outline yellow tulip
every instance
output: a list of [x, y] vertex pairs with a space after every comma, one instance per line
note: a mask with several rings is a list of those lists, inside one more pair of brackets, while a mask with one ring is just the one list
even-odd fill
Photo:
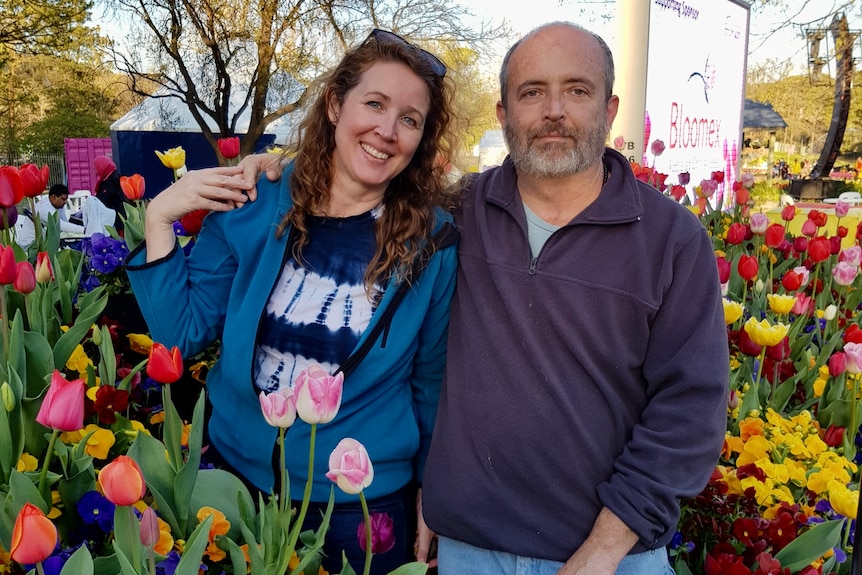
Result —
[[754, 343], [761, 346], [774, 346], [781, 342], [787, 334], [790, 326], [780, 323], [772, 325], [765, 319], [758, 322], [753, 316], [744, 324], [744, 329]]
[[186, 153], [182, 147], [175, 147], [164, 152], [154, 151], [165, 167], [173, 170], [177, 170], [181, 168], [185, 165], [186, 157]]
[[742, 305], [738, 302], [732, 301], [727, 299], [723, 299], [724, 315], [726, 324], [729, 325], [734, 323], [742, 316], [743, 310]]
[[796, 297], [792, 295], [780, 294], [768, 294], [767, 298], [770, 309], [775, 313], [781, 315], [788, 314], [791, 310], [796, 301]]
[[131, 333], [131, 334], [126, 335], [132, 350], [143, 355], [148, 355], [154, 341], [148, 336], [144, 334]]

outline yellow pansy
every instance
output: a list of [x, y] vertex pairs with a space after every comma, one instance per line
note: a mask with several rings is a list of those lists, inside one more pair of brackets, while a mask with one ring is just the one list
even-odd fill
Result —
[[165, 422], [165, 415], [164, 411], [159, 411], [152, 414], [150, 418], [150, 424], [154, 425]]
[[86, 354], [82, 345], [78, 344], [75, 348], [66, 363], [66, 367], [71, 370], [77, 371], [81, 377], [85, 377], [87, 372], [87, 366], [92, 366], [94, 365], [92, 361]]
[[753, 317], [748, 319], [744, 325], [745, 331], [754, 343], [761, 346], [774, 346], [781, 342], [787, 334], [790, 326], [780, 323], [772, 325], [765, 319], [759, 322]]
[[743, 308], [740, 303], [723, 298], [722, 300], [723, 304], [725, 323], [728, 325], [732, 324], [738, 320], [742, 316]]
[[770, 308], [775, 314], [784, 315], [789, 313], [793, 307], [796, 301], [796, 297], [792, 295], [782, 294], [767, 294], [767, 300]]
[[182, 147], [175, 147], [164, 152], [154, 151], [165, 167], [173, 170], [177, 170], [181, 168], [185, 165], [186, 157], [186, 153]]
[[230, 528], [230, 523], [222, 512], [211, 507], [205, 506], [200, 508], [197, 514], [197, 518], [199, 522], [204, 521], [207, 517], [212, 516], [213, 520], [210, 527], [208, 539], [209, 541], [205, 554], [212, 560], [216, 562], [220, 561], [226, 558], [226, 553], [215, 544], [215, 537], [219, 535], [226, 535]]
[[772, 446], [764, 437], [758, 436], [752, 436], [745, 444], [737, 460], [737, 466], [740, 467], [747, 464], [755, 462], [768, 456]]
[[62, 432], [59, 437], [62, 442], [68, 444], [76, 444], [80, 442], [84, 435], [83, 430], [77, 430], [79, 431]]
[[148, 355], [152, 346], [153, 342], [151, 338], [144, 334], [131, 333], [126, 336], [133, 351], [142, 355]]
[[38, 461], [35, 457], [25, 451], [21, 456], [16, 466], [16, 470], [20, 472], [32, 472], [38, 470]]
[[87, 440], [85, 448], [85, 452], [94, 458], [103, 460], [108, 457], [109, 451], [116, 441], [114, 434], [110, 430], [102, 428], [94, 424], [90, 424], [84, 430], [84, 435], [93, 432]]

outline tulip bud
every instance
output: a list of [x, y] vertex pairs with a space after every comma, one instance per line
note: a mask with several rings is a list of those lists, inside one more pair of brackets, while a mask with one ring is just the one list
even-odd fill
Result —
[[6, 412], [10, 413], [14, 410], [16, 403], [14, 392], [8, 382], [4, 381], [2, 385], [0, 385], [0, 396], [2, 396], [3, 405]]
[[16, 263], [16, 275], [13, 284], [13, 288], [20, 293], [25, 295], [34, 292], [36, 285], [36, 278], [34, 269], [32, 265], [29, 261], [24, 261]]
[[262, 391], [259, 395], [261, 407], [264, 417], [268, 424], [274, 427], [282, 428], [286, 429], [292, 425], [296, 418], [296, 400], [293, 389], [289, 388], [285, 388], [269, 394]]
[[106, 498], [116, 505], [133, 505], [142, 499], [146, 493], [146, 484], [141, 470], [137, 463], [130, 457], [122, 455], [107, 465], [99, 472], [98, 481]]
[[53, 281], [55, 278], [50, 258], [47, 252], [39, 252], [37, 256], [37, 262], [35, 272], [36, 282], [43, 283]]
[[188, 172], [188, 168], [184, 163], [181, 167], [175, 170], [175, 174], [177, 179], [181, 178], [182, 177]]
[[847, 369], [847, 362], [846, 355], [841, 352], [836, 352], [829, 357], [828, 366], [830, 376], [836, 377], [844, 373]]
[[839, 427], [832, 424], [823, 432], [823, 440], [826, 445], [830, 447], [837, 447], [841, 445], [843, 441], [843, 436], [845, 431], [845, 427]]
[[738, 393], [734, 390], [729, 391], [728, 404], [728, 408], [732, 410], [736, 409], [739, 404], [739, 398]]
[[158, 543], [160, 536], [160, 531], [157, 517], [155, 512], [151, 507], [147, 507], [143, 513], [141, 518], [140, 537], [141, 542], [147, 549], [151, 549]]
[[329, 456], [329, 470], [326, 474], [327, 478], [336, 483], [341, 490], [348, 494], [358, 494], [372, 483], [374, 476], [373, 467], [365, 447], [355, 439], [349, 438], [343, 438]]
[[344, 375], [340, 371], [336, 376], [332, 376], [318, 365], [314, 364], [301, 371], [295, 382], [296, 406], [299, 417], [305, 422], [310, 424], [330, 422], [338, 412], [341, 403]]
[[102, 337], [101, 328], [95, 325], [92, 330], [92, 336], [91, 336], [93, 343], [97, 346], [101, 345]]
[[837, 308], [834, 304], [830, 304], [824, 311], [823, 317], [828, 321], [834, 319], [837, 313]]
[[755, 292], [759, 294], [763, 292], [765, 288], [765, 285], [762, 279], [758, 279], [755, 284], [754, 287]]

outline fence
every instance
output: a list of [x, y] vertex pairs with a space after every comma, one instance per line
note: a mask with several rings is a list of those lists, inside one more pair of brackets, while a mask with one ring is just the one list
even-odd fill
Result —
[[20, 152], [11, 156], [6, 153], [0, 152], [0, 165], [5, 165], [18, 166], [28, 163], [33, 163], [40, 167], [44, 165], [48, 165], [50, 170], [50, 175], [48, 187], [58, 183], [66, 184], [65, 154], [61, 153], [34, 153]]

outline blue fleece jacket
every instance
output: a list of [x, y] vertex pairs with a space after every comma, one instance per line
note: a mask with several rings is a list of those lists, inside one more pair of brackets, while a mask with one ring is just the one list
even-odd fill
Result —
[[[287, 255], [286, 234], [276, 239], [275, 228], [291, 206], [288, 173], [277, 183], [259, 181], [257, 200], [230, 212], [208, 214], [195, 246], [187, 258], [176, 248], [166, 257], [146, 264], [145, 244], [130, 255], [126, 268], [133, 288], [154, 339], [169, 346], [178, 346], [185, 358], [200, 351], [217, 338], [221, 340], [219, 359], [207, 377], [206, 389], [213, 409], [208, 423], [210, 439], [222, 456], [254, 485], [267, 493], [274, 484], [273, 452], [278, 432], [264, 421], [252, 374], [252, 362], [261, 315]], [[449, 309], [455, 281], [456, 257], [454, 246], [438, 250], [412, 286], [369, 354], [345, 380], [342, 406], [333, 422], [318, 426], [312, 501], [328, 501], [331, 483], [325, 476], [330, 452], [343, 437], [353, 437], [365, 445], [375, 469], [375, 479], [366, 492], [368, 499], [390, 494], [413, 480], [421, 481], [435, 415], [444, 366]], [[307, 476], [310, 426], [299, 420], [287, 431], [285, 440], [292, 498], [301, 499]], [[390, 284], [357, 348], [380, 319], [397, 289]], [[439, 227], [451, 217], [440, 209], [435, 214], [435, 227]], [[336, 489], [336, 502], [356, 499]]]

